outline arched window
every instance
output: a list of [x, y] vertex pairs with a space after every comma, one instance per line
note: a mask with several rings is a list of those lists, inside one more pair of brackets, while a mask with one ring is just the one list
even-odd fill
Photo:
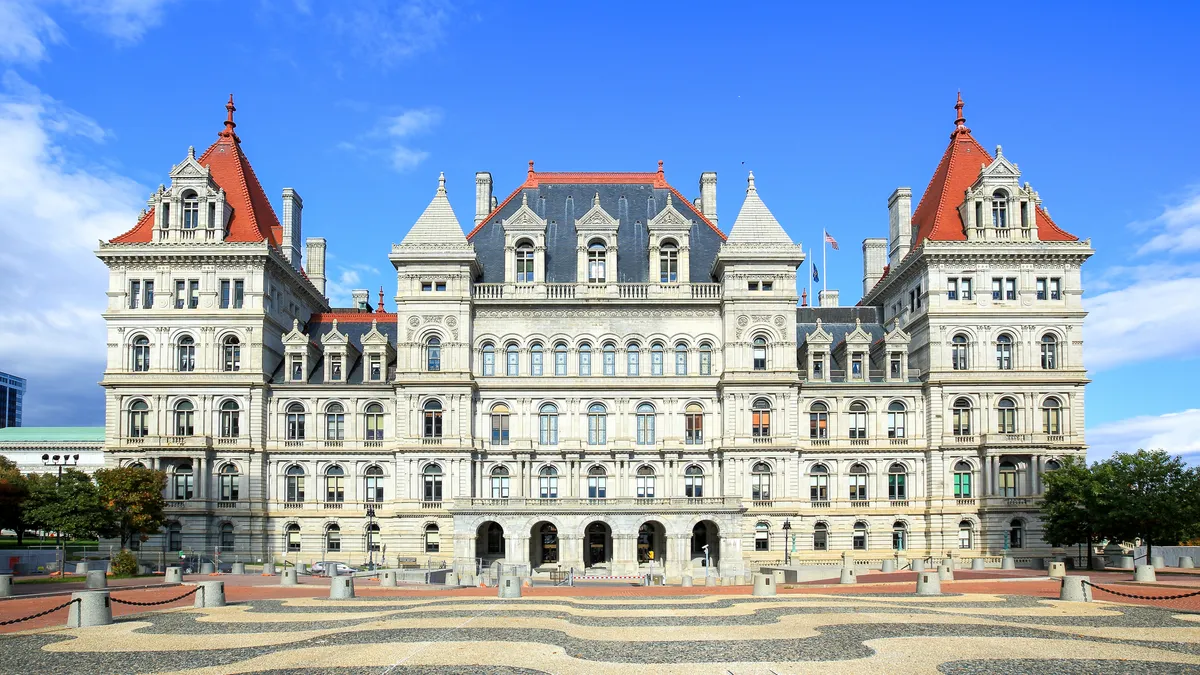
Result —
[[651, 374], [655, 376], [659, 376], [663, 375], [664, 347], [661, 343], [653, 343], [651, 346]]
[[378, 403], [369, 403], [364, 410], [364, 418], [367, 441], [382, 441], [384, 437], [384, 410], [382, 405]]
[[828, 550], [828, 526], [824, 523], [820, 522], [814, 525], [813, 538], [813, 547], [815, 551], [824, 551]]
[[440, 532], [439, 527], [435, 524], [428, 524], [424, 530], [424, 547], [426, 553], [436, 553], [440, 552]]
[[849, 406], [849, 438], [854, 439], [867, 439], [867, 408], [864, 402], [856, 401]]
[[482, 376], [493, 376], [495, 373], [495, 348], [493, 344], [489, 343], [485, 343], [482, 348]]
[[904, 551], [907, 547], [907, 527], [905, 523], [901, 521], [897, 521], [893, 523], [892, 538], [892, 548], [896, 551]]
[[303, 469], [297, 465], [291, 465], [286, 472], [286, 502], [305, 502], [305, 474]]
[[174, 431], [176, 436], [191, 436], [194, 432], [194, 406], [189, 400], [182, 400], [176, 403], [174, 411]]
[[752, 436], [755, 438], [766, 439], [771, 437], [771, 409], [770, 402], [764, 398], [759, 398], [753, 402], [751, 411], [752, 415], [751, 419], [752, 423]]
[[1049, 472], [1058, 470], [1061, 468], [1061, 464], [1058, 460], [1050, 459], [1045, 462], [1045, 471]]
[[997, 337], [996, 346], [996, 350], [997, 368], [1001, 370], [1009, 370], [1013, 369], [1013, 342], [1012, 337], [1008, 334], [1002, 334]]
[[177, 349], [178, 354], [177, 367], [179, 372], [193, 372], [195, 368], [195, 340], [190, 336], [185, 335], [180, 338]]
[[234, 526], [230, 523], [225, 523], [221, 525], [220, 534], [220, 548], [225, 551], [232, 551], [235, 547]]
[[639, 498], [655, 498], [656, 477], [653, 468], [647, 465], [643, 465], [637, 469], [635, 478], [636, 486], [636, 496]]
[[959, 398], [954, 401], [952, 409], [952, 422], [953, 434], [956, 436], [968, 436], [972, 434], [971, 415], [971, 403], [969, 399], [965, 398]]
[[1016, 403], [1012, 398], [1004, 397], [999, 400], [997, 407], [998, 433], [1012, 434], [1016, 433], [1017, 428], [1016, 415]]
[[544, 351], [543, 346], [539, 341], [532, 344], [530, 351], [531, 355], [530, 364], [530, 374], [533, 376], [543, 376], [543, 363]]
[[345, 501], [345, 472], [343, 468], [334, 464], [325, 470], [326, 496], [325, 501], [328, 503], [340, 503]]
[[1042, 335], [1040, 346], [1040, 360], [1042, 369], [1057, 369], [1059, 361], [1058, 356], [1058, 342], [1055, 336], [1050, 334]]
[[558, 499], [558, 474], [557, 469], [553, 466], [543, 466], [539, 471], [539, 495], [541, 499]]
[[849, 493], [848, 498], [852, 501], [864, 501], [868, 499], [867, 480], [867, 468], [861, 463], [852, 465], [849, 471]]
[[959, 522], [959, 549], [969, 549], [973, 548], [974, 540], [972, 523], [968, 520], [964, 520]]
[[297, 402], [290, 403], [286, 410], [287, 425], [286, 436], [288, 441], [297, 441], [305, 439], [305, 414], [303, 405]]
[[518, 346], [514, 343], [510, 343], [505, 347], [506, 373], [509, 376], [518, 376], [520, 371], [519, 362], [519, 351]]
[[906, 438], [906, 407], [904, 403], [900, 401], [892, 401], [888, 407], [888, 439], [899, 439]]
[[1010, 528], [1008, 534], [1008, 544], [1010, 548], [1017, 549], [1024, 548], [1025, 538], [1025, 530], [1023, 521], [1019, 519], [1013, 519], [1010, 523]]
[[149, 371], [150, 365], [150, 344], [148, 338], [144, 336], [138, 336], [133, 340], [131, 348], [131, 364], [133, 372], [145, 372]]
[[365, 532], [366, 538], [366, 546], [367, 550], [376, 552], [380, 551], [380, 526], [376, 523], [371, 523], [367, 525]]
[[183, 229], [196, 229], [199, 225], [199, 199], [197, 193], [189, 190], [183, 194], [183, 221], [182, 225]]
[[854, 550], [868, 550], [868, 535], [866, 523], [861, 521], [854, 523], [852, 543]]
[[328, 441], [340, 441], [344, 440], [345, 432], [345, 415], [343, 406], [339, 403], [335, 402], [328, 405], [326, 409], [326, 434], [325, 439]]
[[340, 552], [341, 548], [341, 536], [340, 527], [335, 524], [329, 526], [326, 530], [326, 544], [325, 549], [329, 552]]
[[810, 407], [810, 439], [824, 439], [828, 438], [828, 406], [822, 402], [814, 402]]
[[532, 244], [529, 240], [522, 240], [517, 246], [515, 251], [516, 271], [516, 279], [517, 283], [532, 283], [535, 281], [534, 248]]
[[422, 473], [423, 479], [423, 500], [426, 502], [442, 502], [442, 482], [443, 474], [440, 465], [436, 464], [429, 464], [424, 468]]
[[616, 350], [615, 344], [608, 342], [602, 346], [602, 360], [603, 374], [606, 376], [615, 376]]
[[757, 336], [752, 341], [752, 369], [758, 371], [763, 371], [767, 369], [767, 343], [765, 337]]
[[704, 494], [703, 486], [704, 478], [703, 470], [699, 466], [691, 465], [685, 471], [685, 496], [689, 498], [702, 498]]
[[958, 461], [954, 467], [953, 484], [954, 498], [966, 499], [973, 497], [972, 482], [972, 468], [970, 464], [964, 461]]
[[226, 336], [223, 341], [223, 370], [226, 372], [236, 372], [240, 371], [240, 340], [235, 336]]
[[128, 430], [128, 436], [135, 438], [142, 438], [148, 435], [148, 413], [149, 407], [145, 400], [134, 400], [129, 409]]
[[220, 407], [220, 436], [224, 438], [236, 438], [240, 436], [240, 411], [238, 403], [233, 400], [225, 400]]
[[194, 477], [191, 463], [176, 465], [173, 474], [174, 500], [188, 500], [193, 498], [194, 494]]
[[606, 498], [606, 472], [603, 466], [595, 465], [589, 469], [587, 478], [588, 492], [588, 498], [595, 499], [602, 499]]
[[766, 462], [757, 462], [752, 466], [751, 475], [751, 486], [752, 500], [759, 501], [768, 501], [772, 499], [771, 482], [771, 468]]
[[558, 409], [553, 403], [546, 403], [541, 406], [539, 410], [539, 442], [543, 445], [556, 445], [558, 441], [559, 424], [558, 423]]
[[592, 403], [588, 409], [588, 441], [589, 445], [604, 445], [606, 442], [606, 431], [607, 415], [605, 406], [599, 403]]
[[425, 345], [426, 367], [427, 371], [436, 372], [441, 370], [442, 360], [442, 346], [440, 338], [436, 335], [428, 338]]
[[908, 500], [907, 491], [907, 468], [902, 464], [898, 462], [893, 464], [889, 467], [888, 482], [888, 486], [889, 500], [896, 501]]
[[364, 492], [365, 502], [384, 502], [384, 473], [381, 467], [373, 465], [367, 468], [364, 474]]
[[1007, 209], [1007, 196], [1005, 192], [998, 190], [992, 194], [992, 223], [994, 228], [1008, 228]]
[[182, 550], [182, 528], [180, 523], [171, 523], [168, 527], [167, 546], [168, 550], [173, 552]]
[[699, 349], [700, 361], [700, 366], [699, 375], [711, 375], [712, 371], [712, 347], [710, 343], [706, 342], [702, 342]]
[[969, 351], [968, 338], [963, 334], [955, 334], [952, 339], [951, 359], [952, 363], [952, 369], [957, 370], [967, 370], [969, 366]]
[[1055, 397], [1047, 397], [1042, 404], [1042, 430], [1044, 434], [1051, 435], [1055, 435], [1062, 434], [1062, 411], [1059, 399]]
[[498, 466], [493, 468], [490, 475], [491, 493], [491, 498], [496, 499], [508, 499], [510, 495], [510, 478], [508, 469], [503, 466]]
[[685, 408], [685, 444], [701, 444], [704, 440], [703, 428], [704, 422], [703, 408], [699, 403], [691, 402]]
[[578, 374], [581, 376], [591, 376], [592, 349], [589, 343], [585, 342], [580, 344], [578, 351]]
[[678, 281], [679, 250], [674, 241], [665, 241], [660, 244], [659, 260], [660, 264], [660, 283], [674, 283]]
[[765, 522], [758, 522], [755, 526], [755, 551], [769, 551], [770, 532], [769, 524]]
[[653, 445], [655, 442], [655, 419], [656, 419], [654, 407], [648, 403], [643, 403], [637, 406], [636, 413], [636, 440], [638, 445]]
[[563, 376], [567, 375], [567, 344], [559, 342], [554, 347], [554, 364], [556, 376]]
[[687, 375], [687, 345], [683, 343], [678, 343], [675, 347], [675, 375], [679, 376], [683, 376]]
[[1003, 461], [999, 467], [999, 479], [1000, 495], [1006, 497], [1016, 497], [1018, 494], [1017, 481], [1017, 469], [1015, 464], [1010, 461]]
[[828, 470], [826, 466], [822, 464], [816, 464], [811, 468], [809, 473], [810, 493], [810, 501], [829, 501], [828, 484]]
[[607, 279], [606, 270], [606, 248], [603, 241], [598, 239], [591, 241], [588, 245], [587, 257], [588, 265], [588, 283], [606, 283]]
[[286, 527], [285, 535], [286, 549], [290, 552], [297, 552], [301, 551], [301, 546], [300, 527], [296, 524], [291, 524]]
[[631, 342], [626, 346], [627, 358], [627, 375], [632, 376], [636, 376], [640, 374], [640, 347], [637, 343]]
[[510, 437], [510, 409], [505, 403], [499, 403], [492, 407], [490, 418], [491, 426], [491, 443], [494, 445], [508, 445]]
[[428, 400], [423, 407], [423, 437], [426, 439], [441, 439], [443, 428], [443, 412], [441, 403], [436, 400]]

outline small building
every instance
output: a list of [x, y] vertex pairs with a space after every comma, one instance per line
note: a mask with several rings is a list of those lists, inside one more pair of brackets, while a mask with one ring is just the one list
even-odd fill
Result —
[[22, 473], [39, 473], [56, 472], [58, 466], [80, 470], [90, 474], [104, 466], [104, 427], [10, 427], [0, 429], [0, 454], [14, 461]]

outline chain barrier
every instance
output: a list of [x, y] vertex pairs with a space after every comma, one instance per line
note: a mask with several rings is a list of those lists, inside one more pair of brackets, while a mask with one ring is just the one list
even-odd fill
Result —
[[1151, 596], [1125, 593], [1109, 589], [1089, 581], [1083, 581], [1084, 584], [1101, 591], [1118, 596], [1135, 599], [1164, 601], [1169, 600], [1175, 600], [1198, 596], [1200, 596], [1200, 591], [1193, 592], [1172, 596]]
[[111, 602], [127, 605], [145, 607], [164, 605], [178, 601], [188, 597], [196, 593], [202, 587], [196, 586], [190, 591], [178, 597], [166, 600], [150, 602], [141, 602], [125, 600], [110, 596]]
[[66, 603], [30, 616], [0, 622], [0, 626], [5, 626], [19, 623], [42, 617], [68, 607], [72, 604], [81, 601], [78, 599], [72, 599]]

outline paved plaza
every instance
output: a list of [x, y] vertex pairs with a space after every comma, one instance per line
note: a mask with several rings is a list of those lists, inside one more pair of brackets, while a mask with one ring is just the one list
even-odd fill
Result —
[[[1200, 673], [1200, 603], [1196, 599], [1107, 602], [1067, 603], [1056, 600], [1058, 581], [1031, 576], [1000, 579], [998, 575], [961, 572], [963, 579], [944, 584], [944, 596], [915, 597], [910, 580], [891, 575], [853, 586], [808, 585], [783, 588], [775, 597], [752, 597], [748, 587], [688, 588], [614, 585], [573, 588], [534, 587], [521, 599], [497, 600], [494, 589], [422, 587], [382, 588], [364, 581], [355, 600], [330, 601], [327, 580], [308, 579], [298, 588], [279, 588], [277, 578], [226, 576], [228, 606], [194, 610], [190, 598], [154, 611], [117, 604], [113, 625], [81, 629], [63, 629], [64, 612], [8, 628], [0, 638], [1, 673], [495, 673], [683, 674], [816, 673]], [[1103, 575], [1107, 588], [1144, 595], [1173, 595], [1196, 589], [1187, 579], [1174, 586], [1135, 586], [1117, 575]], [[0, 620], [62, 604], [64, 596], [14, 599], [0, 603]], [[166, 585], [154, 589], [113, 590], [112, 596], [145, 602], [170, 599], [189, 589]]]

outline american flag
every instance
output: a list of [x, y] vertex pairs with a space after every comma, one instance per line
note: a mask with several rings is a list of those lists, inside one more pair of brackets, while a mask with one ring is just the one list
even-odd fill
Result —
[[840, 250], [837, 242], [827, 231], [823, 233], [825, 242], [831, 245], [834, 250]]

